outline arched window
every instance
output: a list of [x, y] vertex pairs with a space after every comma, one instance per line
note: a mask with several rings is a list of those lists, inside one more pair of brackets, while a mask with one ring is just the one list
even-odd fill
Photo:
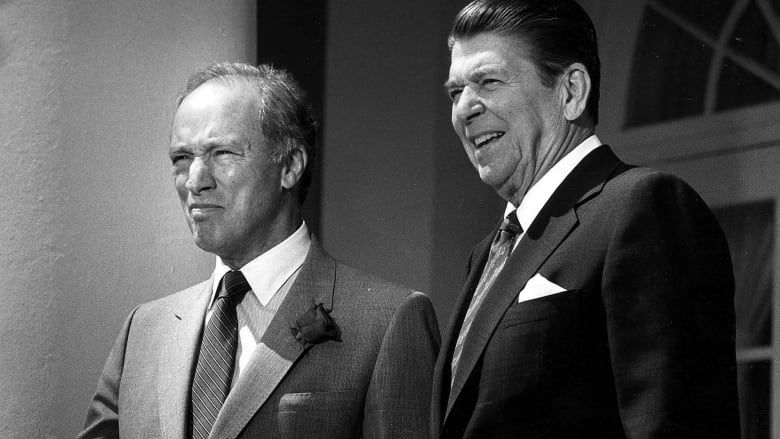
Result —
[[714, 113], [772, 101], [780, 101], [780, 4], [770, 0], [649, 0], [644, 9], [631, 68], [626, 117], [623, 124], [625, 128]]

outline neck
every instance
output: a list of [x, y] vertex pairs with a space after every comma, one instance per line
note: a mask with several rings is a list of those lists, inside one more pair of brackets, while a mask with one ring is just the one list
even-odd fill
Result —
[[546, 154], [538, 156], [536, 163], [537, 168], [529, 182], [527, 181], [515, 190], [505, 194], [498, 193], [509, 202], [518, 207], [529, 190], [551, 169], [565, 156], [592, 135], [596, 132], [592, 126], [583, 126], [575, 124], [569, 124], [569, 129], [565, 132], [563, 136], [556, 141], [557, 146], [548, 149]]
[[233, 270], [237, 270], [282, 242], [298, 230], [302, 223], [302, 217], [299, 209], [294, 209], [287, 214], [278, 216], [263, 234], [259, 242], [246, 242], [244, 248], [239, 251], [224, 255], [219, 255], [223, 262]]

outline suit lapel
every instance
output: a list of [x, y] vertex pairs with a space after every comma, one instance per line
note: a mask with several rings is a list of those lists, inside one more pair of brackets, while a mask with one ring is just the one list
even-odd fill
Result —
[[577, 222], [576, 216], [572, 210], [548, 223], [543, 233], [535, 239], [528, 233], [522, 238], [506, 263], [504, 268], [487, 294], [484, 301], [475, 315], [471, 328], [466, 337], [456, 373], [452, 383], [451, 393], [446, 412], [448, 414], [498, 324], [507, 308], [512, 304], [522, 287], [575, 226]]
[[201, 333], [208, 301], [211, 296], [211, 281], [207, 281], [184, 292], [177, 306], [170, 315], [172, 330], [163, 343], [158, 366], [160, 378], [158, 382], [158, 403], [162, 436], [168, 439], [185, 439], [187, 431], [191, 379], [197, 358]]
[[228, 396], [215, 422], [210, 438], [236, 438], [263, 405], [271, 394], [305, 350], [293, 336], [290, 329], [295, 321], [316, 303], [322, 303], [327, 310], [332, 308], [332, 297], [335, 279], [335, 260], [327, 254], [313, 237], [310, 250], [298, 276], [263, 336], [245, 370]]
[[[608, 147], [602, 146], [591, 153], [578, 165], [562, 183], [542, 209], [507, 261], [504, 268], [487, 294], [474, 319], [472, 326], [467, 335], [449, 396], [444, 417], [444, 423], [454, 404], [505, 312], [514, 302], [523, 286], [538, 270], [544, 262], [577, 226], [578, 222], [576, 207], [597, 195], [611, 174], [621, 163]], [[463, 297], [470, 297], [482, 270], [472, 273], [456, 310], [459, 314], [456, 323], [450, 327], [449, 338], [457, 337], [457, 331], [468, 303]]]

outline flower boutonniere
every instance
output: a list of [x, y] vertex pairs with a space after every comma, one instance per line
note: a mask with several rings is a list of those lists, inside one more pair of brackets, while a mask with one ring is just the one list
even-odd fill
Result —
[[290, 328], [293, 336], [305, 347], [319, 343], [328, 340], [333, 340], [341, 342], [341, 332], [331, 316], [330, 315], [330, 310], [325, 309], [322, 303], [314, 305], [305, 313], [295, 321], [294, 326]]

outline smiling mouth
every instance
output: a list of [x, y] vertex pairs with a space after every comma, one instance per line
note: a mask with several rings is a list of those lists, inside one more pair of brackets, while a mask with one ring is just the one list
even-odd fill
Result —
[[486, 134], [480, 135], [473, 139], [473, 143], [478, 150], [489, 144], [495, 140], [501, 138], [504, 134], [504, 132], [492, 132]]

